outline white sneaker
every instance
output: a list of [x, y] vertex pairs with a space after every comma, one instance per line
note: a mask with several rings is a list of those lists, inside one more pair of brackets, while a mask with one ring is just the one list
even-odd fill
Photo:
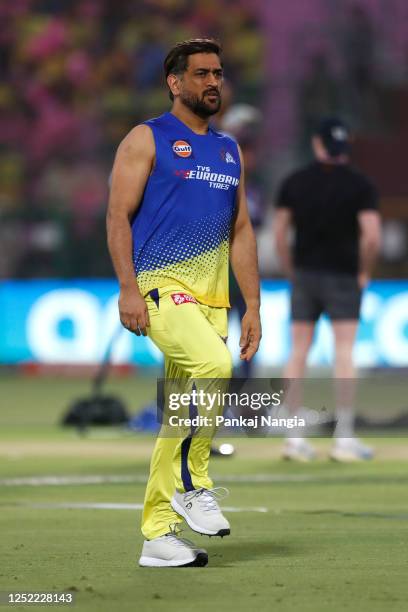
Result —
[[223, 537], [230, 534], [230, 525], [222, 513], [217, 500], [222, 498], [228, 495], [228, 490], [222, 487], [218, 487], [213, 489], [208, 490], [204, 488], [183, 493], [176, 492], [171, 501], [172, 508], [186, 520], [191, 529], [201, 534], [212, 536], [219, 536]]
[[302, 438], [288, 438], [285, 443], [282, 455], [283, 459], [301, 462], [308, 462], [316, 459], [317, 455], [316, 451], [310, 443], [306, 440]]
[[204, 549], [198, 548], [189, 540], [180, 537], [181, 531], [170, 525], [170, 532], [162, 536], [144, 542], [141, 556], [138, 564], [143, 567], [202, 567], [208, 564], [208, 554]]
[[357, 438], [337, 438], [330, 452], [330, 459], [341, 462], [353, 462], [371, 460], [374, 456], [374, 450], [371, 448], [365, 445]]

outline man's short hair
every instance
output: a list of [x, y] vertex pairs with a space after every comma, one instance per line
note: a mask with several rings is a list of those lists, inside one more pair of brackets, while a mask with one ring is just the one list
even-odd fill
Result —
[[[197, 39], [190, 39], [177, 43], [169, 52], [164, 61], [164, 69], [166, 80], [169, 74], [181, 75], [187, 70], [189, 56], [198, 53], [214, 53], [220, 57], [222, 50], [220, 43], [214, 39], [208, 38], [199, 38]], [[174, 100], [174, 97], [170, 90], [169, 95], [171, 100]]]

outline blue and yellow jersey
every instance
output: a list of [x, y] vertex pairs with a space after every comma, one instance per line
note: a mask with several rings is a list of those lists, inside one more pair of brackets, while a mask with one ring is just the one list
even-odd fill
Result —
[[228, 267], [230, 234], [235, 208], [236, 193], [241, 173], [239, 154], [236, 142], [229, 137], [210, 128], [206, 135], [197, 135], [171, 113], [166, 114], [146, 122], [153, 132], [156, 152], [155, 166], [147, 182], [143, 197], [132, 223], [133, 247], [133, 258], [138, 284], [144, 296], [153, 289], [175, 284], [183, 286], [201, 303], [217, 307], [228, 307]]

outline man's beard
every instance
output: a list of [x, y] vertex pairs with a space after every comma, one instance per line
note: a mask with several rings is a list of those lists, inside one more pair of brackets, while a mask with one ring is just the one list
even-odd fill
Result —
[[[212, 90], [203, 93], [201, 98], [187, 91], [180, 95], [180, 99], [183, 104], [188, 107], [191, 111], [202, 119], [206, 119], [211, 116], [215, 114], [219, 111], [221, 104], [221, 97], [218, 91]], [[213, 93], [218, 95], [218, 101], [214, 104], [210, 104], [206, 101], [206, 97], [209, 93]]]

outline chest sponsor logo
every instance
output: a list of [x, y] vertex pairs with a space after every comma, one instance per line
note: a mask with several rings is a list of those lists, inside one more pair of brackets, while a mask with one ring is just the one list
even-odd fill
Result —
[[186, 303], [192, 303], [196, 304], [198, 303], [194, 297], [192, 295], [184, 293], [173, 293], [175, 294], [171, 294], [171, 297], [176, 306], [179, 305]]
[[175, 175], [185, 180], [203, 181], [207, 183], [210, 188], [225, 190], [229, 190], [232, 187], [236, 188], [239, 184], [239, 178], [235, 176], [212, 171], [210, 167], [197, 165], [196, 169], [180, 169], [174, 170]]
[[192, 151], [193, 153], [192, 147], [188, 141], [184, 140], [177, 140], [172, 142], [172, 149], [175, 157], [186, 158], [188, 158], [192, 156]]

